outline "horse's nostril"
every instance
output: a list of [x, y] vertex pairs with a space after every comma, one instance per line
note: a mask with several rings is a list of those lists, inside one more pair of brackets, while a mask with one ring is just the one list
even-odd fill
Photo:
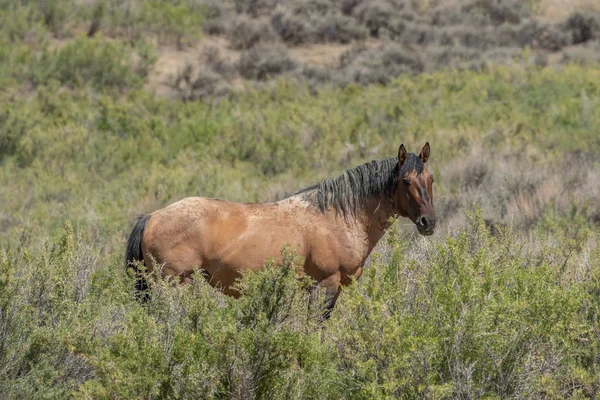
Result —
[[424, 216], [422, 216], [420, 220], [421, 225], [426, 227], [428, 225], [428, 221], [426, 217]]

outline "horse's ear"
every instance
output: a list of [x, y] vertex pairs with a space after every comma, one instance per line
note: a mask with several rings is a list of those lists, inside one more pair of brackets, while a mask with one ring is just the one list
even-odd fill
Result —
[[430, 153], [430, 146], [428, 142], [427, 142], [421, 151], [419, 158], [423, 161], [421, 162], [426, 163], [429, 157]]
[[401, 168], [404, 163], [407, 157], [407, 153], [406, 149], [402, 143], [399, 148], [398, 155], [398, 164]]

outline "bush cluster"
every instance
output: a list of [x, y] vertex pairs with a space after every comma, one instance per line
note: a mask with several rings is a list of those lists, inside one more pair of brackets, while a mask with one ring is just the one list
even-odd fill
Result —
[[[30, 57], [47, 47], [50, 41], [69, 40], [82, 31], [93, 37], [125, 39], [134, 47], [147, 47], [147, 41], [176, 45], [180, 49], [197, 44], [203, 29], [206, 33], [225, 36], [243, 60], [231, 66], [238, 72], [225, 76], [213, 70], [206, 73], [203, 62], [181, 71], [179, 82], [188, 82], [190, 76], [198, 76], [180, 92], [184, 99], [205, 99], [230, 93], [232, 87], [239, 87], [239, 79], [262, 82], [266, 75], [255, 70], [266, 68], [271, 78], [291, 70], [288, 76], [305, 81], [315, 90], [324, 84], [385, 84], [400, 74], [415, 74], [446, 69], [482, 69], [491, 64], [529, 62], [523, 49], [531, 49], [535, 64], [580, 62], [594, 64], [597, 60], [596, 49], [600, 42], [600, 17], [597, 13], [576, 11], [563, 22], [547, 22], [533, 13], [529, 3], [515, 0], [460, 0], [449, 2], [425, 2], [400, 0], [350, 1], [316, 0], [297, 0], [282, 2], [267, 0], [246, 1], [182, 0], [168, 2], [163, 0], [118, 2], [102, 0], [81, 3], [70, 0], [45, 1], [41, 8], [31, 1], [14, 2], [3, 0], [0, 8], [6, 10], [0, 18], [0, 36], [10, 47], [21, 46], [21, 52], [0, 50], [0, 57]], [[284, 46], [292, 47], [317, 43], [349, 47], [337, 65], [331, 66], [327, 74], [314, 72], [320, 67], [313, 65], [302, 65], [302, 59], [290, 64], [291, 55], [285, 53]], [[273, 56], [267, 66], [259, 59]], [[356, 57], [358, 48], [364, 49], [362, 56]]]
[[274, 10], [271, 19], [271, 24], [283, 42], [292, 45], [298, 45], [306, 43], [337, 42], [342, 44], [365, 39], [367, 35], [366, 29], [358, 24], [351, 18], [347, 16], [326, 1], [310, 1], [304, 2], [290, 3], [286, 6], [284, 3]]
[[262, 81], [267, 80], [285, 72], [293, 70], [297, 66], [297, 62], [282, 48], [269, 46], [270, 47], [257, 47], [242, 53], [239, 63], [240, 74], [245, 78]]
[[171, 87], [176, 91], [178, 98], [187, 101], [202, 100], [218, 98], [228, 95], [231, 91], [231, 86], [228, 82], [234, 75], [236, 71], [235, 67], [222, 57], [219, 49], [215, 47], [206, 47], [200, 59], [200, 69], [195, 69], [192, 64], [187, 64], [184, 69], [175, 75], [169, 83]]
[[35, 397], [42, 392], [45, 398], [289, 398], [441, 398], [498, 396], [523, 398], [562, 397], [594, 398], [600, 393], [600, 351], [600, 252], [585, 249], [586, 235], [549, 238], [545, 235], [514, 241], [516, 233], [506, 229], [494, 238], [477, 210], [470, 215], [468, 227], [448, 237], [420, 243], [393, 232], [360, 281], [344, 289], [328, 322], [319, 323], [324, 297], [307, 295], [310, 282], [297, 277], [301, 260], [284, 248], [281, 264], [268, 264], [262, 272], [245, 274], [238, 287], [243, 294], [238, 301], [223, 295], [207, 284], [199, 274], [190, 286], [180, 287], [158, 279], [151, 281], [150, 301], [142, 306], [134, 298], [132, 277], [124, 276], [120, 260], [114, 259], [107, 264], [98, 263], [98, 249], [80, 241], [69, 223], [39, 250], [16, 249], [2, 252], [0, 263], [0, 371], [0, 393], [3, 398]]
[[140, 44], [135, 48], [131, 48], [124, 43], [118, 42], [106, 42], [100, 38], [89, 39], [80, 38], [56, 50], [45, 50], [31, 63], [30, 80], [36, 86], [55, 80], [61, 84], [69, 87], [89, 85], [99, 90], [114, 89], [125, 90], [142, 87], [155, 61], [154, 49], [146, 45]]
[[[365, 85], [376, 83], [385, 84], [400, 74], [412, 74], [443, 69], [482, 69], [491, 64], [521, 62], [525, 57], [523, 49], [532, 49], [536, 64], [547, 65], [550, 53], [563, 53], [565, 57], [552, 57], [553, 62], [568, 62], [574, 58], [579, 62], [597, 62], [596, 53], [592, 50], [599, 42], [600, 16], [591, 12], [584, 13], [577, 11], [561, 22], [548, 22], [532, 13], [531, 3], [513, 0], [461, 0], [449, 2], [425, 2], [398, 0], [384, 0], [366, 1], [299, 0], [283, 2], [258, 1], [231, 6], [237, 13], [234, 17], [225, 9], [218, 13], [222, 28], [215, 30], [216, 19], [209, 23], [212, 31], [226, 32], [234, 48], [247, 50], [257, 45], [277, 39], [291, 47], [315, 43], [352, 44], [352, 48], [342, 56], [338, 66], [327, 74], [315, 74], [315, 65], [303, 66], [307, 73], [291, 74], [306, 81], [314, 88], [325, 83], [340, 84], [357, 83]], [[365, 39], [378, 40], [378, 45], [369, 47], [362, 58], [348, 64], [348, 59], [356, 55], [356, 48], [364, 48]], [[244, 66], [240, 64], [240, 75], [253, 80], [254, 72], [244, 73]], [[405, 62], [407, 58], [415, 58], [416, 53], [418, 61]], [[226, 23], [228, 14], [234, 23]], [[403, 54], [397, 62], [399, 52]]]
[[258, 20], [249, 18], [243, 15], [234, 20], [228, 29], [227, 36], [233, 49], [240, 50], [247, 50], [262, 42], [267, 42], [275, 40], [275, 35], [270, 25], [266, 23], [262, 23]]
[[188, 44], [193, 40], [199, 39], [206, 13], [203, 5], [195, 1], [187, 0], [168, 1], [160, 0], [139, 1], [135, 0], [122, 1], [104, 0], [95, 0], [84, 2], [69, 0], [50, 0], [42, 2], [27, 0], [19, 1], [1, 0], [0, 7], [3, 11], [0, 17], [0, 29], [3, 37], [7, 34], [13, 41], [17, 38], [30, 40], [39, 39], [39, 34], [47, 32], [56, 38], [66, 38], [75, 36], [78, 32], [85, 31], [90, 38], [100, 32], [106, 36], [124, 38], [133, 41], [144, 40], [153, 35], [162, 43], [173, 43], [180, 47]]
[[[273, 201], [327, 177], [374, 158], [392, 157], [401, 141], [410, 148], [421, 146], [425, 137], [435, 149], [431, 167], [436, 179], [436, 204], [443, 229], [461, 221], [462, 210], [475, 200], [484, 206], [487, 220], [534, 227], [547, 215], [552, 225], [563, 225], [575, 217], [585, 224], [596, 225], [599, 166], [592, 161], [597, 150], [595, 126], [599, 123], [598, 72], [593, 66], [572, 66], [561, 70], [505, 67], [478, 72], [422, 74], [416, 78], [405, 76], [389, 82], [387, 87], [347, 85], [344, 89], [322, 90], [316, 95], [304, 86], [284, 78], [262, 88], [223, 97], [217, 101], [205, 103], [157, 98], [131, 85], [142, 78], [111, 86], [100, 73], [98, 80], [65, 80], [66, 88], [55, 78], [22, 98], [16, 88], [0, 93], [0, 180], [2, 240], [21, 233], [25, 226], [34, 237], [70, 218], [92, 238], [102, 238], [108, 232], [124, 231], [132, 215], [153, 210], [190, 194], [240, 201]], [[204, 54], [205, 73], [197, 76], [192, 71], [186, 81], [176, 82], [181, 97], [191, 100], [219, 95], [230, 90], [221, 75], [234, 73], [213, 49]], [[316, 80], [330, 71], [297, 69], [290, 74], [312, 74]], [[271, 75], [268, 64], [255, 63], [256, 74]], [[562, 173], [567, 164], [574, 175]]]

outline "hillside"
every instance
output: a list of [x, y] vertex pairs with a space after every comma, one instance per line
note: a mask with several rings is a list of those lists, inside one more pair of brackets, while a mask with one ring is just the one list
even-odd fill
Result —
[[[600, 48], [598, 43], [598, 5], [591, 2], [534, 1], [530, 2], [482, 0], [436, 1], [388, 0], [367, 1], [351, 0], [338, 2], [325, 0], [295, 1], [258, 0], [250, 2], [207, 2], [207, 20], [203, 29], [210, 37], [203, 43], [180, 53], [182, 64], [177, 72], [166, 79], [179, 95], [189, 99], [225, 94], [240, 87], [240, 82], [245, 80], [262, 82], [276, 75], [282, 75], [307, 82], [313, 88], [328, 84], [345, 86], [350, 83], [368, 84], [385, 84], [400, 73], [416, 74], [441, 70], [464, 69], [479, 70], [489, 65], [529, 63], [541, 66], [578, 62], [597, 62]], [[160, 72], [155, 76], [164, 82], [166, 77]], [[168, 64], [173, 65], [173, 53], [169, 53]], [[195, 54], [196, 59], [190, 59], [189, 54]]]
[[[0, 398], [305, 398], [358, 399], [389, 398], [597, 398], [600, 394], [600, 205], [600, 9], [595, 1], [430, 0], [152, 1], [0, 0]], [[414, 153], [427, 141], [432, 145], [429, 167], [435, 175], [434, 196], [439, 225], [433, 237], [420, 237], [412, 223], [401, 218], [376, 249], [361, 280], [343, 291], [330, 320], [319, 324], [320, 302], [309, 302], [304, 281], [296, 279], [297, 258], [285, 252], [283, 264], [243, 278], [241, 300], [227, 298], [199, 279], [183, 289], [157, 279], [148, 305], [137, 304], [123, 261], [125, 242], [135, 218], [193, 194], [243, 202], [272, 202], [371, 159], [395, 156], [401, 143]]]

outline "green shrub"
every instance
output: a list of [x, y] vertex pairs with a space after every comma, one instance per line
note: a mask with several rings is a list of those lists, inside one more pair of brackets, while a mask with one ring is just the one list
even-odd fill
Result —
[[374, 37], [379, 37], [380, 33], [388, 28], [390, 21], [398, 10], [403, 8], [401, 3], [399, 6], [384, 0], [379, 0], [375, 1], [361, 1], [353, 10], [353, 14], [361, 24], [365, 25], [369, 31], [370, 35]]
[[227, 36], [230, 42], [232, 48], [239, 50], [246, 50], [256, 45], [261, 42], [265, 42], [272, 41], [276, 38], [270, 24], [266, 22], [248, 18], [244, 16], [240, 16], [233, 21], [227, 31]]
[[590, 271], [575, 255], [582, 249], [582, 237], [560, 244], [546, 242], [539, 236], [536, 243], [544, 243], [540, 252], [535, 244], [516, 241], [512, 230], [503, 230], [497, 238], [491, 236], [480, 214], [478, 210], [471, 218], [470, 226], [455, 237], [449, 237], [434, 244], [406, 245], [402, 238], [390, 236], [387, 244], [391, 246], [389, 259], [376, 259], [359, 284], [353, 286], [340, 297], [338, 313], [329, 325], [353, 398], [535, 398], [560, 395], [594, 397], [598, 391], [599, 353], [597, 321], [598, 312], [596, 295], [589, 290], [589, 280], [598, 273]]
[[132, 88], [139, 88], [144, 82], [155, 59], [153, 52], [147, 47], [141, 46], [136, 49], [128, 49], [124, 43], [104, 41], [100, 36], [92, 39], [80, 38], [55, 51], [45, 50], [37, 60], [33, 62], [30, 68], [31, 80], [36, 85], [40, 85], [54, 79], [65, 85], [73, 87], [89, 85], [101, 90], [106, 89], [115, 89], [126, 90]]
[[346, 43], [365, 39], [367, 35], [367, 30], [350, 17], [343, 14], [331, 3], [320, 1], [310, 1], [287, 4], [283, 3], [271, 14], [271, 25], [283, 42], [293, 45], [299, 45], [305, 43], [317, 43], [321, 42]]
[[143, 26], [142, 32], [149, 31], [156, 34], [160, 40], [167, 42], [174, 41], [179, 48], [200, 38], [200, 34], [204, 17], [201, 8], [196, 5], [194, 1], [182, 0], [173, 2], [161, 0], [142, 1], [139, 13], [139, 24]]
[[224, 80], [222, 76], [208, 68], [203, 69], [204, 65], [201, 65], [199, 70], [196, 73], [191, 65], [187, 65], [171, 82], [171, 87], [177, 91], [178, 98], [189, 101], [215, 99], [229, 94], [231, 90], [229, 86]]
[[24, 41], [39, 44], [41, 37], [46, 37], [50, 35], [56, 38], [62, 38], [70, 36], [78, 23], [77, 15], [80, 8], [74, 0], [47, 0], [42, 2], [34, 0], [21, 0], [17, 1], [5, 0], [0, 0], [0, 37], [4, 36], [12, 41]]
[[258, 46], [242, 53], [239, 63], [239, 71], [242, 76], [247, 79], [252, 79], [262, 81], [273, 78], [276, 76], [296, 68], [297, 63], [288, 53], [283, 47], [276, 47]]
[[367, 85], [375, 83], [382, 84], [387, 84], [390, 78], [404, 74], [420, 71], [424, 68], [423, 64], [416, 53], [410, 48], [394, 43], [387, 43], [376, 50], [361, 46], [355, 47], [342, 54], [340, 58], [340, 64], [342, 68], [343, 81], [356, 83]]
[[106, 36], [121, 38], [125, 38], [132, 42], [147, 41], [151, 39], [156, 39], [163, 44], [174, 44], [180, 49], [200, 39], [207, 10], [199, 2], [188, 0], [178, 0], [174, 1], [156, 0], [145, 1], [129, 0], [125, 1], [107, 0], [96, 0], [77, 4], [74, 8], [77, 15], [76, 22], [79, 26], [84, 26], [89, 37], [101, 31]]
[[600, 251], [588, 247], [589, 232], [580, 231], [576, 236], [536, 234], [527, 238], [509, 228], [492, 237], [478, 209], [469, 218], [469, 225], [452, 236], [414, 240], [393, 230], [359, 281], [344, 289], [328, 322], [320, 323], [324, 294], [319, 290], [311, 300], [307, 289], [312, 282], [298, 274], [303, 261], [284, 248], [279, 261], [270, 261], [262, 271], [246, 273], [237, 286], [242, 295], [238, 300], [219, 294], [199, 273], [190, 285], [180, 286], [156, 277], [150, 280], [150, 301], [141, 306], [134, 298], [134, 276], [124, 275], [121, 256], [100, 264], [101, 249], [88, 246], [74, 233], [70, 223], [37, 251], [17, 247], [3, 251], [0, 266], [0, 391], [2, 398], [38, 397], [41, 392], [47, 398], [289, 398], [393, 398], [504, 397], [527, 398], [574, 396], [593, 398], [599, 394], [600, 354]]
[[156, 38], [162, 43], [174, 43], [180, 48], [200, 38], [204, 21], [205, 8], [196, 1], [188, 0], [167, 1], [163, 0], [137, 1], [96, 0], [84, 2], [69, 0], [48, 0], [41, 2], [34, 0], [23, 0], [16, 2], [8, 0], [1, 0], [0, 5], [0, 36], [8, 37], [12, 40], [24, 40], [31, 41], [32, 34], [39, 35], [49, 34], [54, 38], [65, 38], [72, 37], [84, 29], [92, 37], [98, 32], [102, 32], [107, 36], [125, 38], [136, 42]]
[[311, 41], [312, 28], [307, 20], [296, 16], [291, 12], [289, 10], [278, 8], [271, 18], [271, 23], [275, 31], [279, 36], [282, 41], [291, 45], [298, 45]]
[[202, 9], [205, 17], [205, 21], [203, 25], [203, 31], [207, 33], [207, 34], [218, 35], [226, 33], [228, 25], [229, 16], [227, 13], [228, 9], [222, 1], [218, 0], [208, 0], [203, 2]]
[[187, 101], [219, 99], [226, 96], [232, 92], [232, 88], [228, 81], [234, 77], [237, 73], [235, 65], [222, 57], [219, 49], [215, 47], [205, 47], [199, 61], [199, 65], [188, 64], [172, 78], [169, 83], [170, 87], [176, 91], [178, 98]]
[[292, 393], [300, 397], [312, 397], [319, 393], [325, 398], [335, 390], [324, 386], [336, 379], [335, 364], [320, 341], [319, 318], [322, 309], [316, 301], [309, 308], [306, 281], [297, 278], [299, 261], [290, 251], [283, 251], [280, 263], [270, 263], [261, 274], [246, 274], [238, 289], [245, 295], [238, 301], [224, 296], [208, 285], [200, 275], [191, 285], [181, 289], [161, 280], [152, 280], [150, 302], [143, 307], [134, 300], [132, 279], [115, 270], [111, 260], [109, 268], [97, 265], [98, 250], [87, 247], [74, 236], [71, 225], [67, 227], [38, 252], [3, 253], [0, 265], [0, 338], [0, 393], [4, 399], [37, 396], [38, 391], [48, 398], [93, 398], [104, 397], [139, 398], [224, 397], [280, 398]]
[[76, 308], [82, 307], [89, 288], [89, 277], [95, 266], [97, 251], [82, 244], [75, 239], [71, 225], [67, 224], [65, 229], [43, 247], [41, 252], [33, 254], [24, 249], [8, 252], [3, 249], [0, 264], [0, 364], [2, 375], [0, 382], [0, 392], [3, 398], [31, 398], [43, 393], [45, 398], [66, 398], [75, 387], [93, 376], [93, 370], [85, 358], [73, 352], [66, 339], [81, 322]]
[[585, 43], [591, 40], [598, 39], [600, 40], [600, 14], [589, 13], [592, 15], [586, 15], [579, 12], [574, 12], [564, 23], [563, 28], [570, 36], [571, 42], [574, 44], [578, 44]]

